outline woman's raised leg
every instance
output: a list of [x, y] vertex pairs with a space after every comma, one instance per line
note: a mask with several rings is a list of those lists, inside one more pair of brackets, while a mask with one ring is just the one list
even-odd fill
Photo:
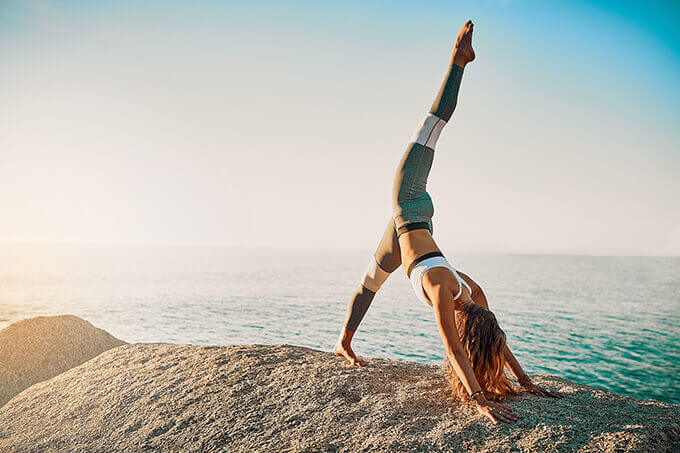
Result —
[[472, 23], [468, 22], [464, 27], [469, 27], [469, 34], [462, 33], [458, 38], [447, 73], [428, 115], [423, 120], [413, 136], [398, 166], [393, 187], [393, 209], [395, 224], [398, 235], [417, 229], [425, 229], [432, 232], [432, 220], [434, 209], [431, 198], [426, 189], [427, 180], [433, 161], [435, 146], [441, 132], [455, 111], [464, 66], [475, 57], [470, 42], [468, 51], [463, 40], [471, 40]]

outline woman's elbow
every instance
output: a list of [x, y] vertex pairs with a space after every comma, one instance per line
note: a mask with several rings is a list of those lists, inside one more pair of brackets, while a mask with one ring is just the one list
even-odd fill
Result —
[[457, 344], [452, 344], [450, 347], [451, 353], [453, 356], [457, 361], [463, 358], [463, 357], [467, 358], [468, 357], [467, 353], [459, 341]]

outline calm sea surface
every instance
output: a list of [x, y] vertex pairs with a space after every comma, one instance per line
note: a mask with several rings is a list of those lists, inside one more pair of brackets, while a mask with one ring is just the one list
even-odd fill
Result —
[[[370, 253], [358, 251], [237, 250], [222, 248], [86, 248], [0, 247], [0, 329], [21, 318], [66, 313], [75, 314], [129, 342], [162, 342], [207, 344], [286, 343], [331, 350], [344, 321], [348, 300], [355, 290]], [[454, 257], [453, 264], [481, 283], [517, 357], [527, 372], [547, 373], [632, 396], [680, 404], [680, 258], [481, 255]], [[359, 355], [440, 364], [444, 355], [431, 308], [416, 299], [401, 269], [392, 276], [375, 299], [355, 338], [354, 347]]]

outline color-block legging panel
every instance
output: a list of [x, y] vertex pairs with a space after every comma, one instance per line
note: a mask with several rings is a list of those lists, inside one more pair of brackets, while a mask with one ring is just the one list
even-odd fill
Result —
[[394, 220], [390, 218], [387, 224], [379, 244], [364, 273], [360, 287], [353, 296], [350, 302], [347, 319], [345, 326], [348, 330], [356, 331], [367, 311], [377, 292], [392, 272], [396, 270], [401, 264], [401, 253], [397, 235], [394, 225]]
[[411, 140], [397, 168], [393, 188], [393, 214], [398, 235], [413, 229], [428, 229], [432, 233], [432, 219], [434, 212], [434, 207], [430, 196], [426, 189], [427, 181], [433, 161], [435, 146], [441, 132], [455, 110], [463, 69], [455, 65], [451, 65], [429, 113], [419, 126]]

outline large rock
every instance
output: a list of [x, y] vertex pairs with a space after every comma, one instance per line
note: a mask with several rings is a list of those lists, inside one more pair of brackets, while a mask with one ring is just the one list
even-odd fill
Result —
[[575, 451], [677, 451], [680, 440], [680, 406], [634, 399], [549, 376], [536, 376], [539, 383], [567, 394], [561, 401], [524, 394], [508, 403], [523, 418], [512, 425], [493, 425], [470, 408], [452, 404], [448, 397], [449, 391], [437, 366], [374, 359], [366, 368], [349, 367], [330, 353], [286, 345], [261, 345], [220, 347], [138, 344], [115, 348], [48, 381], [32, 386], [0, 409], [0, 451], [139, 451], [151, 449], [165, 451], [419, 451]]
[[39, 317], [18, 321], [0, 331], [0, 407], [20, 392], [34, 384], [51, 378], [80, 364], [107, 350], [125, 344], [120, 340], [116, 339], [105, 331], [94, 327], [87, 321], [71, 315]]

